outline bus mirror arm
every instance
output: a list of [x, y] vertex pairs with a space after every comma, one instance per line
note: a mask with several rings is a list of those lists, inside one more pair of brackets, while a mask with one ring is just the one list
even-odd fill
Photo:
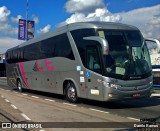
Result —
[[157, 46], [157, 53], [160, 53], [160, 41], [156, 39], [150, 38], [145, 38], [145, 41], [148, 42], [148, 41], [151, 42], [155, 43]]
[[103, 38], [96, 36], [92, 36], [88, 37], [83, 37], [84, 40], [90, 40], [99, 42], [101, 44], [103, 53], [104, 55], [108, 55], [109, 53], [109, 45], [107, 40]]

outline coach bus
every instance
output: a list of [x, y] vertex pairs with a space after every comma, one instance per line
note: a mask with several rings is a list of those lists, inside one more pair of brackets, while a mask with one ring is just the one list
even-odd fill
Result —
[[81, 22], [79, 23], [74, 23], [66, 25], [55, 30], [42, 35], [36, 38], [32, 39], [6, 51], [7, 71], [7, 77], [8, 85], [16, 87], [22, 92], [22, 88], [65, 95], [69, 102], [76, 102], [78, 98], [93, 99], [91, 100], [106, 101], [121, 100], [139, 98], [145, 98], [150, 96], [152, 84], [152, 70], [149, 53], [146, 43], [139, 30], [135, 27], [119, 23], [97, 22]]

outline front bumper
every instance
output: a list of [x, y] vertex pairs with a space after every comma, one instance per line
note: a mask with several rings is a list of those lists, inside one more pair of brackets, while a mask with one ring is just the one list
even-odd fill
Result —
[[130, 91], [122, 91], [115, 89], [110, 89], [105, 95], [105, 101], [110, 101], [125, 100], [134, 99], [149, 98], [151, 96], [152, 90], [151, 91], [152, 87], [151, 86], [147, 88], [142, 90]]

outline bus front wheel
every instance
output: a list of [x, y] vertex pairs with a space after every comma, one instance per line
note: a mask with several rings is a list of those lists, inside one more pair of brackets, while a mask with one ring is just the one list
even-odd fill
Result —
[[68, 83], [67, 87], [66, 88], [66, 94], [65, 92], [66, 96], [66, 97], [68, 101], [73, 103], [77, 102], [78, 98], [77, 96], [77, 92], [74, 84], [72, 83]]
[[20, 91], [18, 92], [22, 92], [22, 85], [20, 80], [17, 80], [17, 89]]

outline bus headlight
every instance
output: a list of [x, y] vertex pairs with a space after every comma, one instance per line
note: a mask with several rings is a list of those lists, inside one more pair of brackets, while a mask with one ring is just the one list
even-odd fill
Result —
[[113, 84], [105, 82], [104, 81], [104, 86], [108, 88], [115, 88], [116, 89], [121, 87], [121, 85]]
[[148, 85], [150, 86], [154, 85], [153, 84], [152, 80], [151, 83], [150, 81]]
[[114, 84], [110, 84], [111, 89], [112, 88], [116, 88], [116, 89], [121, 87], [121, 85]]

